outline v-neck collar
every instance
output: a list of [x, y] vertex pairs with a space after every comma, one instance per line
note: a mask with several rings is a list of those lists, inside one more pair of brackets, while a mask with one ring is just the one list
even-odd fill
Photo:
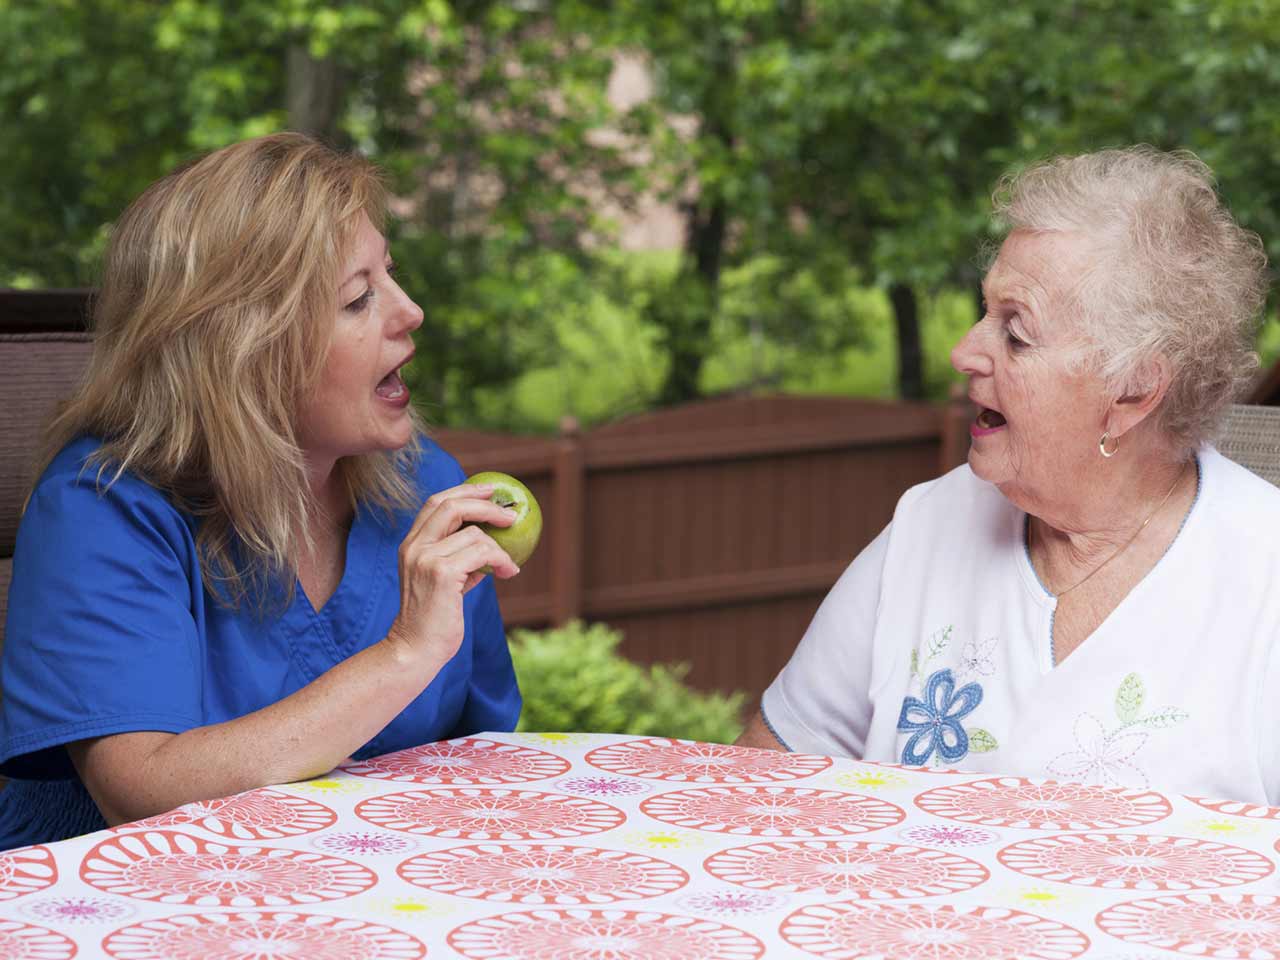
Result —
[[[1029, 528], [1030, 514], [1015, 509], [1013, 516], [1022, 550], [1017, 551], [1016, 561], [1019, 577], [1037, 604], [1049, 609], [1048, 639], [1048, 670], [1056, 670], [1060, 665], [1054, 653], [1053, 640], [1058, 597], [1047, 588], [1035, 568], [1031, 558], [1029, 546]], [[1167, 559], [1182, 538], [1184, 530], [1197, 514], [1205, 482], [1205, 449], [1193, 454], [1196, 471], [1196, 488], [1192, 503], [1183, 517], [1176, 533], [1157, 561], [1129, 591], [1088, 636], [1079, 643], [1073, 655], [1092, 641], [1131, 601], [1134, 595], [1144, 590], [1163, 568], [1168, 566]]]
[[391, 551], [380, 548], [384, 540], [391, 536], [390, 522], [365, 504], [359, 504], [346, 538], [344, 569], [337, 587], [320, 610], [316, 610], [299, 583], [295, 581], [294, 598], [282, 621], [289, 635], [289, 645], [294, 662], [312, 679], [356, 652], [366, 624], [377, 599], [378, 591], [372, 588], [381, 574]]

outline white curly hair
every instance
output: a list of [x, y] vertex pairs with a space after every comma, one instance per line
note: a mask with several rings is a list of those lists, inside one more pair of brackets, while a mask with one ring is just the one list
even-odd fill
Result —
[[1046, 160], [1001, 180], [993, 197], [994, 211], [1009, 230], [1077, 232], [1089, 239], [1092, 262], [1075, 284], [1072, 298], [1080, 334], [1086, 345], [1081, 356], [1119, 397], [1150, 388], [1154, 358], [1163, 356], [1171, 368], [1171, 381], [1155, 420], [1174, 449], [1185, 454], [1213, 437], [1228, 405], [1250, 381], [1259, 361], [1251, 348], [1268, 287], [1266, 254], [1258, 236], [1238, 225], [1218, 195], [1212, 171], [1190, 151], [1167, 152], [1143, 145]]

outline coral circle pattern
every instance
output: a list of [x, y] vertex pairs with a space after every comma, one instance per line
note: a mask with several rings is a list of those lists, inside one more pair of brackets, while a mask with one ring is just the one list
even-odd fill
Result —
[[440, 893], [483, 900], [529, 904], [599, 904], [661, 896], [685, 887], [690, 875], [673, 864], [635, 852], [562, 845], [524, 845], [487, 844], [457, 847], [413, 857], [397, 867], [397, 874], [411, 884]]
[[113, 932], [103, 940], [103, 948], [114, 960], [271, 960], [291, 958], [310, 960], [419, 960], [427, 955], [427, 948], [419, 939], [392, 927], [363, 920], [285, 912], [238, 912], [219, 914], [182, 915], [141, 922]]
[[140, 827], [155, 828], [191, 825], [217, 835], [242, 840], [267, 840], [316, 832], [332, 826], [338, 818], [333, 809], [312, 800], [268, 788], [227, 798], [188, 804], [167, 813], [130, 825], [135, 829]]
[[464, 924], [450, 932], [447, 944], [468, 960], [668, 960], [754, 960], [764, 955], [764, 944], [755, 937], [736, 928], [711, 920], [644, 911], [568, 909], [497, 915]]
[[1173, 808], [1167, 798], [1155, 792], [1091, 786], [1071, 783], [1040, 782], [1022, 778], [1003, 777], [986, 779], [931, 789], [918, 795], [915, 802], [919, 809], [938, 817], [991, 826], [1041, 830], [1104, 830], [1128, 828], [1156, 822], [1169, 816]]
[[48, 847], [38, 845], [23, 848], [0, 855], [0, 903], [43, 890], [50, 887], [57, 881], [58, 873], [55, 859]]
[[387, 781], [447, 786], [479, 786], [519, 783], [558, 777], [570, 769], [569, 762], [554, 754], [517, 744], [505, 743], [479, 738], [462, 739], [428, 744], [384, 756], [346, 764], [339, 769], [355, 776]]
[[541, 840], [572, 837], [602, 832], [619, 826], [627, 817], [616, 808], [592, 799], [525, 790], [476, 788], [472, 789], [411, 791], [372, 798], [357, 805], [355, 815], [377, 826], [420, 835], [468, 840]]
[[69, 960], [77, 954], [78, 948], [74, 940], [54, 930], [17, 921], [0, 918], [0, 960]]
[[1098, 927], [1117, 939], [1187, 955], [1258, 960], [1274, 960], [1280, 956], [1280, 896], [1265, 894], [1218, 894], [1195, 893], [1177, 896], [1168, 896], [1121, 903], [1100, 911], [1096, 920]]
[[1142, 890], [1185, 890], [1201, 887], [1224, 887], [1259, 881], [1275, 871], [1271, 860], [1245, 848], [1193, 838], [1132, 834], [1077, 833], [1033, 839], [1013, 844], [998, 851], [997, 858], [1005, 867], [1038, 879], [1075, 885]]
[[789, 944], [819, 957], [907, 960], [1068, 960], [1083, 955], [1091, 943], [1085, 934], [1059, 922], [1008, 908], [910, 905], [862, 905], [845, 901], [802, 908], [787, 916], [780, 933]]
[[309, 904], [353, 896], [373, 887], [378, 880], [374, 872], [359, 864], [322, 853], [254, 846], [231, 846], [176, 832], [160, 830], [110, 836], [91, 849], [81, 863], [80, 880], [106, 893], [171, 904], [207, 906], [258, 907]]
[[613, 744], [590, 751], [585, 757], [586, 763], [611, 773], [648, 779], [693, 783], [712, 782], [729, 784], [778, 782], [805, 778], [829, 769], [833, 761], [829, 757], [744, 748], [663, 738], [648, 738]]
[[685, 828], [719, 833], [773, 837], [815, 837], [857, 834], [893, 826], [903, 821], [906, 815], [902, 808], [883, 800], [846, 792], [809, 788], [766, 786], [714, 786], [664, 793], [649, 797], [640, 804], [641, 812], [658, 821]]
[[706, 858], [704, 869], [719, 880], [751, 888], [801, 893], [821, 893], [857, 899], [877, 900], [935, 896], [969, 890], [989, 880], [989, 871], [977, 862], [951, 853], [889, 843], [845, 840], [760, 843], [721, 851]]

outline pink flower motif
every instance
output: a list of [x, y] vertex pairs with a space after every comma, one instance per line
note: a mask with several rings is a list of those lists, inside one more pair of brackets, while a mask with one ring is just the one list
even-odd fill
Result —
[[1101, 722], [1092, 713], [1084, 712], [1077, 718], [1073, 730], [1078, 750], [1061, 753], [1047, 765], [1047, 771], [1054, 776], [1073, 781], [1112, 787], [1126, 786], [1144, 789], [1148, 788], [1148, 780], [1145, 774], [1131, 759], [1146, 744], [1149, 734], [1144, 731], [1119, 729], [1108, 734]]
[[899, 835], [908, 842], [930, 846], [954, 847], [986, 844], [998, 839], [998, 835], [992, 831], [978, 828], [954, 825], [921, 825], [901, 830]]
[[315, 839], [312, 845], [328, 852], [355, 855], [376, 855], [400, 853], [413, 849], [416, 845], [410, 838], [383, 833], [367, 832], [351, 832], [325, 835]]
[[38, 920], [55, 923], [83, 924], [98, 923], [116, 920], [132, 915], [134, 909], [128, 904], [100, 898], [72, 897], [61, 897], [30, 902], [24, 909], [24, 913]]
[[632, 780], [599, 776], [587, 776], [563, 780], [558, 783], [560, 787], [571, 793], [599, 796], [620, 796], [633, 795], [650, 792], [651, 786]]
[[691, 911], [720, 916], [740, 916], [764, 913], [786, 903], [788, 898], [778, 894], [752, 891], [725, 890], [723, 891], [704, 891], [688, 895], [680, 899], [680, 904]]

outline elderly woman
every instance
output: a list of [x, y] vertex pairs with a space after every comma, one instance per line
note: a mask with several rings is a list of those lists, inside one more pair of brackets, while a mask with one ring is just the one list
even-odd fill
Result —
[[739, 743], [894, 762], [1183, 792], [1280, 805], [1280, 547], [1280, 492], [1207, 445], [1231, 397], [1257, 363], [1248, 346], [1264, 293], [1264, 256], [1257, 238], [1238, 227], [1218, 200], [1207, 168], [1192, 156], [1137, 148], [1058, 159], [1029, 169], [997, 193], [997, 210], [1012, 228], [984, 280], [985, 314], [951, 354], [977, 409], [967, 465], [905, 493], [888, 527], [857, 557], [825, 599], [789, 663], [763, 695], [761, 711]]
[[510, 558], [471, 521], [508, 525], [508, 512], [487, 500], [490, 488], [465, 485], [458, 463], [423, 435], [399, 372], [415, 353], [411, 337], [424, 315], [396, 283], [382, 224], [385, 193], [372, 166], [299, 135], [281, 134], [229, 146], [155, 183], [136, 200], [114, 227], [97, 305], [95, 350], [85, 381], [50, 429], [46, 457], [18, 530], [3, 656], [0, 772], [15, 779], [0, 794], [0, 847], [48, 841], [258, 786], [309, 778], [344, 761], [485, 729], [513, 729], [521, 706], [491, 577], [518, 573]]

